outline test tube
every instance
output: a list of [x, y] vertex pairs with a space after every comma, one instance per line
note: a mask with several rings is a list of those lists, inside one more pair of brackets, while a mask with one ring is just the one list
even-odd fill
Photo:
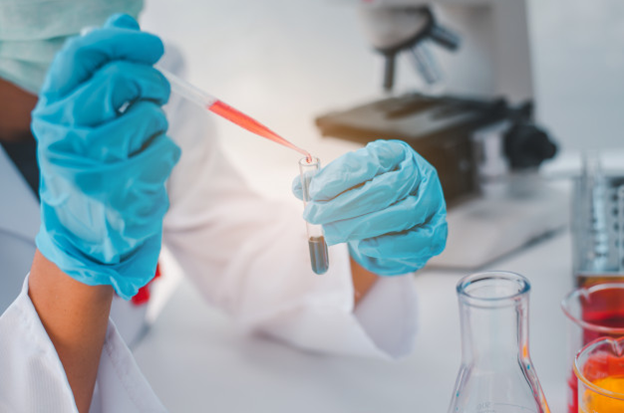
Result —
[[[323, 230], [321, 225], [317, 225], [306, 222], [309, 248], [312, 269], [315, 273], [320, 275], [325, 273], [328, 269], [329, 264], [328, 255], [328, 249], [325, 240]], [[320, 160], [315, 157], [311, 157], [310, 163], [307, 158], [300, 159], [299, 164], [300, 174], [302, 186], [302, 196], [305, 208], [310, 199], [309, 192], [309, 185], [311, 180], [320, 169]]]

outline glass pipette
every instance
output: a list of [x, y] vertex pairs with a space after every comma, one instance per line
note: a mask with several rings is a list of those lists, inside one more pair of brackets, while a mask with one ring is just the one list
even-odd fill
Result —
[[[300, 168], [303, 190], [304, 206], [309, 200], [308, 189], [309, 181], [320, 168], [320, 160], [312, 157], [309, 152], [294, 145], [254, 119], [221, 101], [217, 98], [181, 79], [167, 70], [155, 65], [155, 67], [169, 80], [173, 92], [251, 132], [299, 152], [305, 156], [300, 162]], [[306, 223], [307, 228], [310, 254], [313, 271], [318, 274], [322, 274], [326, 272], [329, 266], [327, 245], [325, 241], [322, 226]]]
[[305, 150], [298, 147], [280, 136], [259, 122], [234, 108], [226, 104], [217, 98], [187, 82], [161, 67], [158, 64], [154, 67], [159, 70], [167, 79], [170, 83], [172, 92], [177, 94], [219, 116], [257, 135], [275, 142], [292, 149], [306, 156], [306, 159], [312, 161], [312, 156]]

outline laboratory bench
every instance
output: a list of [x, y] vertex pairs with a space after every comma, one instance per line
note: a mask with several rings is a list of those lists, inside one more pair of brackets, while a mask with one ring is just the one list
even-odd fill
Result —
[[[134, 350], [137, 362], [159, 397], [171, 412], [338, 413], [383, 413], [446, 412], [460, 364], [460, 334], [456, 282], [468, 272], [424, 268], [414, 278], [418, 294], [419, 321], [414, 353], [398, 361], [375, 360], [355, 357], [320, 355], [300, 351], [261, 335], [250, 335], [236, 329], [228, 317], [206, 303], [188, 280], [183, 279], [144, 338]], [[552, 412], [565, 412], [568, 373], [566, 320], [560, 308], [560, 300], [573, 287], [570, 232], [564, 230], [488, 265], [485, 269], [507, 270], [525, 275], [531, 281], [530, 314], [530, 342], [532, 358]]]

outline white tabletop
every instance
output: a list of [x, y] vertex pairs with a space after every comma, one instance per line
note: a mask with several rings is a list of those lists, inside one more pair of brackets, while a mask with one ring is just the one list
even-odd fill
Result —
[[[463, 273], [423, 270], [415, 279], [419, 293], [420, 321], [415, 353], [400, 362], [390, 362], [350, 357], [336, 357], [304, 353], [263, 337], [249, 336], [237, 331], [228, 318], [207, 305], [187, 281], [183, 281], [144, 340], [135, 351], [138, 363], [164, 404], [173, 412], [296, 412], [300, 413], [445, 412], [448, 404], [460, 362], [460, 334], [455, 285]], [[561, 297], [572, 288], [570, 237], [566, 231], [493, 264], [490, 268], [517, 272], [527, 276], [532, 282], [530, 333], [532, 359], [553, 412], [565, 412], [567, 363], [566, 331], [565, 320], [559, 308]]]

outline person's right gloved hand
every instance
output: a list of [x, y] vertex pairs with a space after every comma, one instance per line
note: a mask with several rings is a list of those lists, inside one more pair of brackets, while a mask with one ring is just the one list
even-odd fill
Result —
[[[385, 276], [399, 275], [416, 271], [423, 267], [429, 259], [443, 251], [447, 237], [446, 206], [441, 184], [435, 168], [403, 141], [393, 140], [377, 140], [356, 151], [345, 154], [324, 167], [311, 179], [309, 187], [309, 201], [304, 211], [304, 219], [313, 224], [322, 225], [327, 246], [347, 242], [352, 258], [365, 269], [378, 275]], [[298, 198], [302, 198], [301, 180], [297, 177], [293, 182], [293, 192]]]
[[137, 21], [127, 15], [117, 15], [110, 18], [104, 27], [68, 41], [53, 61], [41, 91], [39, 101], [32, 115], [32, 129], [38, 143], [38, 159], [41, 172], [40, 194], [42, 225], [35, 241], [41, 253], [72, 278], [89, 285], [111, 284], [121, 297], [128, 299], [153, 278], [161, 245], [162, 221], [169, 205], [165, 182], [180, 156], [180, 149], [165, 134], [169, 125], [161, 106], [167, 102], [170, 94], [170, 85], [161, 73], [152, 67], [164, 53], [164, 47], [159, 37], [140, 31]]

